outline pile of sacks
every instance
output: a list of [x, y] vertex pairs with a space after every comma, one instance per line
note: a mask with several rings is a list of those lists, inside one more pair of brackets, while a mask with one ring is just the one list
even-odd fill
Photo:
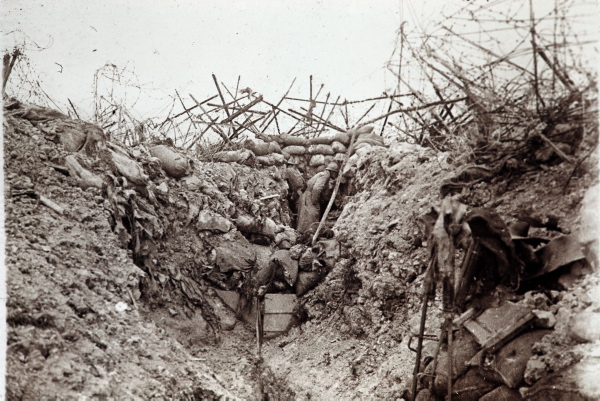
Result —
[[[298, 167], [306, 171], [312, 170], [313, 174], [323, 170], [330, 163], [334, 161], [340, 162], [344, 157], [352, 138], [352, 130], [329, 134], [311, 138], [282, 134], [278, 136], [261, 136], [262, 139], [247, 140], [242, 145], [243, 149], [219, 152], [214, 155], [214, 160], [228, 163], [235, 162], [244, 164], [253, 162], [263, 166], [278, 166], [287, 162], [298, 165]], [[373, 132], [374, 126], [365, 126], [357, 130], [357, 136], [352, 154], [373, 146], [385, 147], [382, 137]]]

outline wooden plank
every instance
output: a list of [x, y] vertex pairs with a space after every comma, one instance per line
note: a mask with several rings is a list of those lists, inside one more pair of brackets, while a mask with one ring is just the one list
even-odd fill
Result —
[[265, 315], [270, 314], [282, 314], [293, 313], [296, 305], [297, 298], [295, 294], [265, 294]]
[[288, 330], [292, 324], [293, 320], [293, 315], [289, 314], [264, 314], [263, 329], [266, 332], [284, 332]]
[[485, 311], [476, 319], [466, 321], [463, 325], [469, 332], [474, 335], [478, 343], [484, 348], [492, 348], [520, 329], [533, 319], [533, 315], [528, 308], [509, 302], [495, 308], [490, 308]]
[[473, 320], [464, 323], [463, 325], [475, 338], [477, 342], [481, 345], [485, 343], [490, 337], [491, 333], [488, 331], [477, 322]]

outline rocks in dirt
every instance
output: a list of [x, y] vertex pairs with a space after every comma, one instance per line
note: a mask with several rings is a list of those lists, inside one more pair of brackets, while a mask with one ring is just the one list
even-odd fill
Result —
[[544, 329], [553, 329], [556, 324], [556, 318], [552, 312], [539, 310], [531, 310], [535, 317], [533, 322], [535, 326]]
[[192, 176], [186, 176], [182, 181], [187, 188], [192, 191], [197, 191], [201, 189], [203, 185], [203, 183], [201, 179], [194, 175], [190, 175]]
[[370, 320], [368, 315], [365, 311], [363, 307], [359, 305], [355, 305], [353, 306], [345, 306], [343, 309], [343, 313], [345, 320], [349, 327], [349, 331], [351, 335], [358, 336], [363, 335], [369, 327], [372, 322]]

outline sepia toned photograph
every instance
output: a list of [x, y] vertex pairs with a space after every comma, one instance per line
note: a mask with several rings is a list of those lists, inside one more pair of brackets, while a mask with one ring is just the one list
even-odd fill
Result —
[[234, 400], [579, 401], [600, 400], [600, 218], [598, 81], [600, 4], [593, 0], [222, 0], [123, 1], [5, 0], [0, 3], [0, 41], [2, 53], [2, 172], [0, 301], [0, 400]]

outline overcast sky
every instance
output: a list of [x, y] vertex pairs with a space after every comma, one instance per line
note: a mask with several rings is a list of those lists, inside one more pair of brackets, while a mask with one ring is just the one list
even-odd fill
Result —
[[[233, 89], [240, 75], [242, 87], [250, 87], [275, 103], [286, 91], [293, 79], [297, 78], [292, 95], [308, 98], [309, 76], [313, 74], [315, 91], [324, 83], [321, 100], [327, 92], [352, 101], [377, 96], [396, 87], [396, 79], [385, 67], [394, 49], [401, 21], [407, 21], [407, 31], [441, 18], [443, 9], [448, 14], [466, 5], [495, 7], [523, 2], [500, 0], [421, 0], [285, 0], [210, 1], [204, 0], [86, 1], [74, 0], [2, 0], [1, 36], [3, 48], [25, 43], [27, 56], [40, 79], [43, 88], [58, 105], [65, 106], [67, 98], [91, 116], [93, 94], [94, 72], [106, 64], [129, 69], [126, 78], [136, 78], [144, 88], [144, 98], [135, 107], [139, 117], [151, 117], [176, 89], [185, 97], [189, 92], [202, 99], [216, 93], [211, 74]], [[536, 0], [534, 4], [538, 8], [553, 2]]]
[[313, 74], [315, 88], [324, 83], [324, 90], [351, 100], [375, 96], [395, 84], [395, 79], [386, 72], [385, 64], [393, 50], [403, 8], [398, 0], [368, 1], [331, 0], [323, 1], [180, 1], [26, 1], [4, 0], [2, 28], [5, 46], [20, 41], [34, 42], [47, 50], [35, 51], [30, 44], [28, 56], [39, 70], [47, 92], [59, 102], [66, 102], [67, 97], [77, 104], [90, 103], [94, 71], [108, 63], [134, 70], [141, 83], [148, 84], [172, 94], [176, 88], [183, 94], [191, 92], [201, 97], [215, 93], [212, 73], [232, 88], [240, 75], [243, 87], [249, 86], [273, 100], [282, 95], [296, 77], [295, 90], [307, 97], [309, 76]]

